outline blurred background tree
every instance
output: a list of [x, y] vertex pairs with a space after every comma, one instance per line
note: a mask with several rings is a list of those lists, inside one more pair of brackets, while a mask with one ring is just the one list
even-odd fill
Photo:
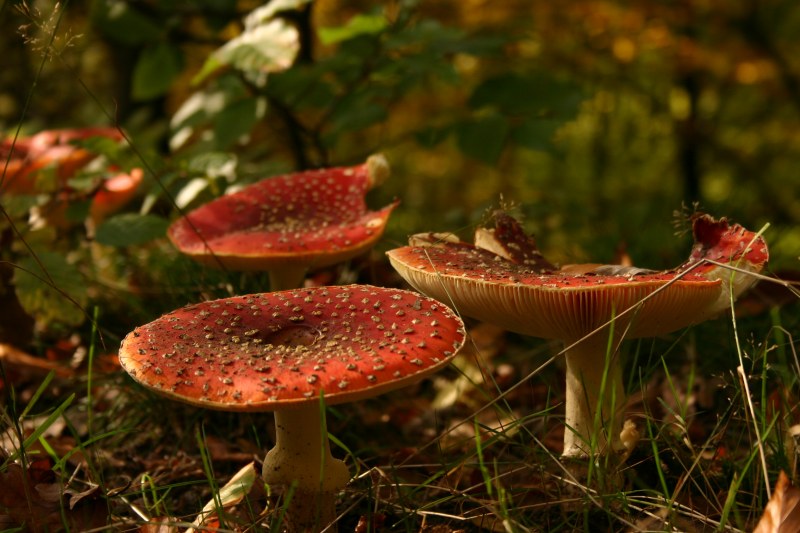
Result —
[[150, 170], [151, 210], [172, 217], [152, 177], [156, 175], [184, 208], [227, 190], [281, 171], [357, 162], [375, 150], [385, 152], [393, 163], [395, 177], [377, 194], [376, 203], [397, 196], [404, 202], [391, 221], [389, 239], [397, 243], [417, 231], [450, 230], [469, 238], [470, 226], [502, 203], [514, 207], [554, 261], [611, 261], [625, 247], [636, 264], [660, 268], [677, 264], [686, 254], [689, 240], [674, 238], [673, 213], [693, 205], [757, 228], [769, 221], [774, 267], [794, 266], [800, 247], [800, 181], [795, 173], [799, 156], [800, 66], [794, 51], [800, 38], [800, 6], [792, 0], [712, 2], [701, 0], [663, 2], [598, 0], [544, 1], [441, 1], [273, 0], [265, 4], [249, 0], [95, 0], [89, 3], [5, 2], [0, 12], [0, 49], [6, 66], [0, 74], [0, 129], [7, 137], [16, 131], [115, 123], [125, 128]]

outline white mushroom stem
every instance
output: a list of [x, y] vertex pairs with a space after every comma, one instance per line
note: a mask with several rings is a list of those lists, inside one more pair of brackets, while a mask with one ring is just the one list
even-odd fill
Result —
[[[607, 452], [609, 445], [612, 451], [624, 450], [624, 446], [620, 438], [625, 398], [621, 369], [616, 351], [617, 340], [613, 339], [609, 353], [609, 337], [607, 332], [600, 332], [588, 338], [584, 339], [566, 352], [566, 398], [565, 403], [566, 413], [563, 457], [582, 458]], [[599, 408], [600, 418], [596, 421]], [[575, 341], [567, 341], [568, 346]]]
[[269, 272], [270, 291], [275, 292], [283, 290], [290, 290], [302, 287], [307, 271], [306, 267], [288, 266], [287, 267], [273, 268]]
[[337, 492], [345, 487], [350, 478], [349, 470], [343, 462], [334, 458], [331, 453], [320, 404], [312, 402], [300, 407], [283, 409], [275, 412], [276, 444], [265, 456], [262, 474], [267, 484], [289, 487], [294, 485], [294, 492], [287, 508], [286, 521], [290, 531], [319, 531], [336, 519], [335, 503]]
[[391, 172], [389, 163], [386, 157], [382, 154], [374, 154], [369, 157], [366, 162], [368, 175], [368, 189], [370, 190], [384, 183], [390, 176]]

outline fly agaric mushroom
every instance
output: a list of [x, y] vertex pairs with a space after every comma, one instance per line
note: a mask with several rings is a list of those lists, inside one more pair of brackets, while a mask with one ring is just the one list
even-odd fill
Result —
[[265, 457], [263, 472], [266, 483], [277, 485], [297, 484], [288, 515], [291, 526], [299, 530], [329, 524], [335, 517], [335, 494], [349, 481], [348, 467], [331, 456], [327, 435], [322, 433], [321, 397], [327, 405], [364, 399], [410, 384], [445, 366], [463, 344], [465, 334], [462, 321], [448, 308], [437, 301], [409, 291], [360, 285], [308, 288], [233, 297], [196, 304], [179, 309], [134, 330], [123, 340], [119, 355], [122, 366], [136, 381], [167, 397], [201, 407], [230, 411], [275, 411], [276, 445]]
[[389, 172], [388, 162], [383, 155], [373, 155], [362, 165], [317, 170], [288, 174], [262, 180], [235, 193], [218, 198], [196, 209], [173, 223], [168, 232], [169, 238], [181, 252], [204, 264], [238, 270], [266, 270], [270, 273], [271, 290], [280, 290], [298, 287], [309, 269], [329, 266], [357, 256], [371, 248], [382, 235], [390, 213], [397, 206], [395, 202], [377, 211], [368, 211], [364, 199], [366, 192], [387, 179]]
[[[657, 336], [703, 321], [730, 307], [731, 297], [735, 298], [755, 280], [748, 272], [760, 272], [768, 258], [766, 243], [761, 237], [724, 219], [717, 221], [707, 215], [696, 215], [693, 220], [694, 245], [689, 260], [674, 270], [656, 272], [611, 265], [596, 267], [580, 274], [556, 269], [539, 255], [532, 238], [518, 240], [519, 230], [504, 228], [509, 221], [501, 216], [501, 226], [495, 230], [482, 230], [478, 240], [492, 251], [465, 243], [418, 236], [414, 240], [418, 245], [389, 250], [388, 254], [391, 264], [407, 282], [421, 292], [447, 303], [464, 315], [502, 326], [511, 331], [538, 337], [564, 340], [566, 347], [566, 379], [564, 457], [582, 457], [603, 449], [623, 450], [620, 436], [624, 391], [616, 351], [622, 339]], [[604, 425], [596, 429], [596, 414]], [[608, 370], [603, 391], [604, 373], [606, 363]], [[596, 430], [608, 427], [608, 435]], [[736, 272], [725, 266], [737, 267]]]

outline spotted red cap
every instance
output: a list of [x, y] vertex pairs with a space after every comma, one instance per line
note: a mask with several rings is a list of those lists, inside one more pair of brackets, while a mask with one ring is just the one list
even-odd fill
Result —
[[267, 411], [318, 399], [322, 392], [328, 404], [342, 403], [372, 396], [409, 384], [445, 366], [463, 344], [465, 336], [462, 322], [451, 310], [437, 301], [409, 291], [360, 285], [299, 289], [234, 297], [195, 304], [179, 309], [134, 330], [123, 340], [119, 355], [121, 364], [138, 382], [168, 397], [204, 407], [233, 411]]
[[[769, 256], [765, 240], [759, 235], [746, 229], [738, 224], [730, 224], [726, 218], [717, 220], [706, 214], [697, 214], [692, 217], [692, 229], [695, 243], [688, 261], [677, 270], [684, 270], [704, 260], [746, 268], [761, 270], [768, 260]], [[711, 263], [706, 262], [693, 270], [700, 272], [707, 272], [719, 267]]]
[[292, 266], [317, 268], [337, 263], [356, 256], [372, 247], [382, 235], [391, 211], [396, 207], [397, 201], [377, 211], [368, 211], [364, 198], [367, 191], [388, 174], [388, 164], [383, 156], [377, 154], [359, 166], [324, 169], [283, 175], [263, 180], [232, 194], [221, 197], [196, 209], [173, 223], [168, 232], [169, 238], [181, 252], [202, 263], [214, 266], [221, 262], [225, 267], [236, 270], [263, 270]]
[[[669, 332], [706, 319], [711, 313], [720, 311], [720, 302], [729, 301], [725, 282], [718, 276], [709, 276], [706, 269], [686, 272], [688, 267], [662, 272], [616, 270], [603, 268], [581, 274], [543, 270], [538, 262], [532, 266], [511, 261], [490, 251], [467, 244], [442, 241], [435, 245], [402, 247], [388, 252], [389, 259], [396, 270], [416, 289], [450, 305], [466, 316], [502, 325], [510, 330], [543, 338], [577, 339], [598, 328], [615, 316], [647, 299], [636, 312], [617, 322], [617, 327], [630, 325], [628, 337], [652, 336]], [[695, 244], [691, 264], [707, 257], [731, 259], [741, 257], [754, 271], [762, 269], [766, 256], [766, 247], [761, 239], [738, 226], [729, 227], [726, 222], [718, 223], [709, 217], [696, 219], [702, 225], [696, 236], [703, 238], [711, 234], [715, 238]], [[758, 251], [742, 253], [754, 247], [732, 242], [754, 242]], [[737, 256], [721, 250], [720, 246], [740, 251]], [[750, 266], [752, 254], [761, 262]], [[744, 276], [746, 282], [752, 282], [751, 276]]]

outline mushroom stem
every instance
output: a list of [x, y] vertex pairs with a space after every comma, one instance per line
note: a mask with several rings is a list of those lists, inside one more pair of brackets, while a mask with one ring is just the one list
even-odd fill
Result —
[[270, 290], [274, 292], [299, 288], [301, 287], [305, 278], [307, 270], [306, 268], [294, 266], [270, 269], [269, 276]]
[[[625, 398], [621, 370], [616, 351], [618, 340], [614, 337], [609, 351], [609, 335], [604, 332], [599, 332], [579, 342], [566, 352], [566, 375], [565, 424], [564, 446], [562, 457], [583, 458], [605, 452], [610, 444], [611, 451], [624, 450], [620, 435]], [[596, 421], [599, 408], [600, 419]], [[574, 342], [567, 341], [568, 346]]]
[[346, 485], [350, 478], [349, 470], [345, 464], [331, 455], [327, 433], [323, 431], [325, 425], [320, 403], [309, 403], [300, 407], [283, 409], [275, 412], [276, 444], [265, 456], [262, 474], [268, 484], [288, 487], [294, 484], [295, 489], [286, 510], [286, 520], [290, 531], [319, 531], [336, 519], [335, 503], [336, 493]]

